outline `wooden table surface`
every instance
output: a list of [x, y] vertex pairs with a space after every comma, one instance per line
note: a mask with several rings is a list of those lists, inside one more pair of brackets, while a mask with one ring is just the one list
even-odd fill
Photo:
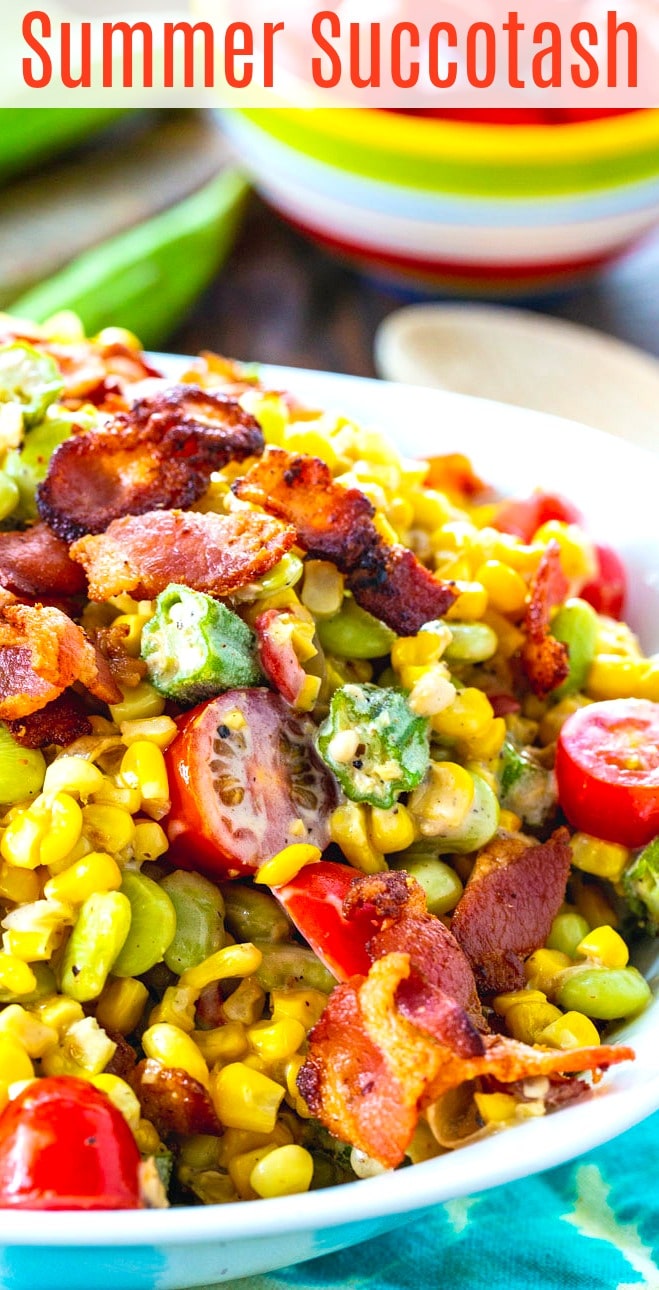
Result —
[[[191, 354], [205, 347], [240, 358], [369, 376], [374, 375], [372, 352], [375, 330], [384, 317], [410, 298], [382, 284], [367, 280], [303, 239], [254, 197], [240, 237], [226, 266], [185, 323], [171, 339], [168, 349]], [[564, 297], [535, 302], [530, 307], [600, 329], [659, 356], [659, 232], [618, 263]]]

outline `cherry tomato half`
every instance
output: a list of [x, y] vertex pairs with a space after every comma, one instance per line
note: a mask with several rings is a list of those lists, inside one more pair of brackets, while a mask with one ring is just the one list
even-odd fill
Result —
[[0, 1208], [18, 1208], [36, 1210], [105, 1210], [141, 1208], [138, 1172], [140, 1156], [134, 1137], [123, 1116], [104, 1094], [83, 1080], [64, 1076], [43, 1078], [29, 1084], [0, 1114]]
[[580, 597], [588, 602], [600, 613], [618, 619], [623, 618], [627, 587], [626, 571], [622, 561], [615, 551], [608, 546], [596, 545], [595, 552], [598, 563], [598, 572], [595, 578], [580, 590]]
[[258, 654], [261, 667], [266, 677], [285, 699], [290, 704], [297, 704], [306, 683], [307, 676], [295, 652], [291, 631], [286, 630], [285, 615], [276, 609], [264, 611], [256, 620], [255, 627], [258, 645]]
[[324, 849], [329, 843], [328, 817], [338, 801], [336, 784], [315, 751], [313, 722], [290, 708], [280, 696], [263, 688], [231, 690], [186, 714], [179, 724], [179, 733], [166, 752], [172, 805], [166, 824], [171, 847], [169, 855], [178, 864], [203, 871], [215, 878], [232, 878], [249, 874], [286, 846], [303, 840]]
[[565, 523], [580, 523], [582, 519], [581, 513], [570, 501], [556, 494], [550, 494], [538, 491], [526, 499], [508, 500], [502, 502], [491, 525], [500, 531], [515, 535], [527, 544], [531, 543], [534, 535], [541, 526], [551, 521], [559, 521]]
[[556, 762], [559, 802], [571, 824], [578, 830], [630, 848], [643, 847], [659, 834], [659, 705], [646, 700], [620, 699], [593, 704], [578, 710], [564, 723], [558, 740]]
[[342, 913], [343, 902], [353, 880], [364, 875], [350, 866], [330, 861], [319, 861], [302, 869], [290, 882], [273, 890], [301, 934], [328, 969], [341, 981], [358, 974], [367, 975], [372, 962], [365, 945], [373, 938], [379, 924], [371, 919], [366, 911], [359, 911], [348, 921]]

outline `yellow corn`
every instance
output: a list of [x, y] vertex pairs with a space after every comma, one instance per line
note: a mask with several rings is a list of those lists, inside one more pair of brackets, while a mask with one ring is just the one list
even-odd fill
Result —
[[48, 1050], [41, 1061], [41, 1074], [54, 1077], [65, 1076], [72, 1076], [79, 1079], [86, 1080], [91, 1080], [91, 1073], [78, 1064], [61, 1044]]
[[604, 841], [583, 833], [576, 833], [571, 840], [572, 864], [578, 869], [614, 883], [619, 880], [630, 858], [630, 853], [625, 847]]
[[541, 948], [533, 953], [525, 962], [524, 969], [530, 991], [542, 992], [546, 995], [550, 995], [557, 979], [564, 970], [572, 965], [572, 961], [567, 954], [560, 951]]
[[261, 951], [250, 943], [226, 946], [199, 964], [185, 971], [179, 979], [179, 985], [200, 991], [214, 982], [227, 978], [248, 976], [259, 968], [263, 957]]
[[123, 721], [120, 726], [122, 738], [125, 745], [129, 747], [136, 742], [147, 741], [154, 744], [162, 750], [166, 749], [176, 736], [178, 727], [171, 717], [163, 715], [149, 718]]
[[568, 1049], [592, 1046], [598, 1046], [600, 1042], [599, 1032], [592, 1021], [582, 1014], [575, 1011], [569, 1011], [564, 1014], [548, 1025], [540, 1032], [537, 1042], [544, 1045], [562, 1049]]
[[[142, 348], [142, 343], [135, 333], [124, 327], [110, 326], [101, 330], [94, 338], [95, 342], [102, 346], [120, 345], [139, 352]], [[50, 327], [63, 325], [67, 326], [66, 339], [84, 339], [84, 333], [78, 317], [69, 311], [61, 311], [49, 320]], [[70, 321], [66, 320], [69, 314]]]
[[548, 1002], [520, 1002], [506, 1010], [506, 1025], [511, 1035], [518, 1041], [531, 1045], [537, 1043], [543, 1030], [554, 1021], [559, 1019], [562, 1015], [559, 1009]]
[[166, 1023], [175, 1026], [186, 1033], [190, 1033], [194, 1030], [196, 1001], [199, 992], [190, 988], [186, 988], [177, 984], [166, 989], [161, 1000], [152, 1010], [149, 1016], [149, 1025], [153, 1026], [159, 1023]]
[[488, 1094], [476, 1092], [474, 1098], [479, 1114], [485, 1124], [494, 1124], [503, 1123], [515, 1118], [518, 1103], [513, 1096], [503, 1093], [492, 1093]]
[[125, 810], [117, 806], [102, 804], [84, 806], [82, 813], [84, 833], [95, 850], [112, 854], [120, 852], [132, 844], [135, 834], [135, 824], [131, 815]]
[[233, 990], [223, 1004], [223, 1013], [226, 1020], [240, 1022], [245, 1025], [252, 1025], [262, 1017], [266, 998], [265, 992], [254, 977], [250, 977], [241, 981], [237, 988]]
[[6, 862], [21, 868], [33, 869], [42, 864], [56, 863], [68, 855], [79, 839], [82, 827], [82, 812], [77, 802], [70, 794], [58, 792], [52, 795], [41, 794], [28, 809], [20, 811], [10, 822], [0, 842], [0, 851]]
[[600, 885], [596, 883], [588, 883], [583, 880], [578, 873], [574, 873], [571, 880], [574, 896], [574, 900], [578, 911], [586, 920], [591, 927], [600, 927], [604, 925], [617, 928], [620, 922], [619, 916]]
[[131, 1034], [141, 1019], [148, 997], [148, 991], [143, 982], [134, 978], [110, 978], [104, 988], [96, 1006], [96, 1016], [101, 1026], [124, 1035]]
[[44, 896], [48, 899], [67, 902], [74, 906], [83, 904], [92, 893], [118, 890], [122, 881], [122, 873], [114, 859], [105, 853], [92, 852], [49, 880], [44, 887]]
[[139, 658], [141, 647], [142, 630], [150, 615], [146, 617], [139, 614], [122, 614], [113, 620], [112, 627], [121, 631], [121, 650], [130, 657]]
[[544, 745], [552, 743], [557, 739], [563, 725], [569, 716], [579, 709], [589, 704], [590, 700], [579, 694], [567, 697], [541, 715], [539, 734], [540, 742]]
[[540, 989], [526, 989], [514, 991], [504, 993], [497, 996], [493, 999], [493, 1006], [498, 1015], [506, 1017], [511, 1008], [520, 1004], [535, 1003], [543, 1003], [547, 1002], [546, 996]]
[[487, 611], [483, 616], [483, 621], [495, 631], [498, 641], [498, 651], [504, 660], [508, 660], [519, 651], [524, 643], [525, 638], [522, 632], [504, 616], [489, 607]]
[[265, 1144], [250, 1151], [234, 1155], [228, 1162], [228, 1171], [232, 1182], [240, 1199], [246, 1200], [255, 1199], [258, 1195], [249, 1182], [252, 1172], [258, 1163], [270, 1153], [277, 1149], [274, 1144]]
[[600, 615], [599, 621], [596, 650], [596, 654], [615, 655], [638, 659], [642, 657], [639, 642], [637, 638], [626, 623]]
[[72, 1024], [66, 1031], [60, 1044], [68, 1058], [91, 1076], [100, 1074], [114, 1055], [117, 1046], [99, 1025], [95, 1017], [88, 1016]]
[[433, 837], [460, 828], [466, 819], [472, 806], [475, 791], [473, 778], [465, 768], [456, 763], [446, 762], [431, 762], [426, 778], [410, 797], [408, 806], [422, 835]]
[[32, 1062], [24, 1046], [19, 1040], [9, 1033], [0, 1033], [0, 1081], [9, 1084], [19, 1081], [33, 1079], [35, 1074]]
[[450, 620], [454, 619], [460, 621], [475, 621], [482, 618], [487, 608], [488, 598], [485, 588], [478, 582], [456, 580], [457, 597], [447, 612], [446, 617]]
[[391, 653], [391, 665], [399, 673], [405, 666], [421, 667], [438, 662], [451, 640], [451, 633], [447, 627], [441, 632], [420, 630], [414, 637], [400, 637], [393, 642]]
[[583, 938], [577, 947], [577, 953], [586, 958], [594, 960], [608, 968], [621, 968], [626, 966], [629, 960], [629, 953], [628, 946], [618, 932], [608, 925], [603, 925], [592, 930]]
[[135, 825], [135, 830], [133, 842], [133, 852], [135, 859], [139, 862], [155, 861], [167, 851], [169, 847], [167, 836], [161, 825], [154, 821], [138, 821]]
[[44, 806], [47, 813], [47, 832], [41, 843], [40, 850], [40, 863], [47, 865], [60, 861], [69, 853], [76, 844], [82, 831], [82, 814], [80, 806], [70, 794], [57, 792], [50, 800], [47, 807], [45, 799]]
[[305, 563], [304, 580], [301, 596], [302, 602], [313, 614], [317, 618], [331, 617], [338, 613], [342, 605], [344, 593], [344, 577], [331, 562], [319, 560], [309, 560]]
[[122, 723], [126, 721], [142, 720], [146, 718], [161, 716], [165, 707], [165, 700], [154, 688], [149, 682], [143, 681], [133, 688], [122, 687], [123, 699], [119, 703], [110, 705], [111, 718], [117, 726], [121, 727]]
[[522, 821], [520, 817], [513, 812], [505, 809], [500, 810], [499, 824], [500, 828], [508, 832], [516, 832], [520, 830], [522, 825]]
[[72, 925], [75, 920], [75, 914], [71, 906], [59, 902], [39, 900], [31, 904], [18, 907], [5, 917], [2, 924], [6, 929], [3, 938], [3, 947], [6, 952], [28, 963], [39, 961], [48, 961], [53, 953], [61, 944], [66, 926]]
[[273, 887], [278, 887], [291, 881], [300, 871], [305, 866], [318, 862], [321, 858], [322, 853], [319, 848], [310, 844], [301, 843], [289, 845], [261, 866], [255, 877], [255, 882]]
[[142, 1038], [142, 1046], [147, 1056], [159, 1062], [166, 1067], [184, 1070], [206, 1088], [209, 1083], [209, 1073], [207, 1065], [193, 1040], [177, 1027], [166, 1023], [159, 1023], [148, 1028]]
[[296, 1053], [284, 1065], [284, 1077], [286, 1085], [288, 1103], [292, 1106], [298, 1116], [303, 1119], [311, 1119], [311, 1113], [306, 1103], [300, 1094], [297, 1085], [297, 1078], [305, 1059], [302, 1054]]
[[345, 857], [352, 865], [366, 873], [385, 872], [387, 867], [383, 855], [374, 845], [369, 835], [367, 810], [364, 805], [348, 801], [336, 808], [330, 817], [330, 834], [333, 842], [340, 847]]
[[455, 699], [451, 705], [432, 718], [431, 723], [433, 730], [444, 738], [459, 740], [469, 740], [483, 735], [494, 718], [492, 706], [486, 695], [474, 687], [468, 687], [457, 693]]
[[446, 664], [440, 662], [421, 669], [404, 668], [401, 677], [403, 685], [407, 687], [409, 683], [405, 675], [414, 670], [419, 673], [412, 682], [408, 699], [409, 706], [415, 714], [430, 718], [442, 713], [455, 703], [456, 690], [450, 678], [450, 674]]
[[314, 1165], [312, 1156], [306, 1149], [296, 1144], [289, 1144], [277, 1148], [265, 1155], [254, 1165], [249, 1180], [252, 1187], [259, 1196], [266, 1198], [299, 1194], [308, 1191], [312, 1181]]
[[57, 1030], [48, 1025], [18, 1004], [7, 1006], [0, 1011], [0, 1034], [9, 1036], [21, 1044], [31, 1058], [40, 1059], [51, 1048], [57, 1045], [59, 1038]]
[[33, 1005], [33, 1011], [45, 1025], [54, 1028], [61, 1037], [70, 1026], [83, 1019], [84, 1013], [81, 1004], [63, 995], [53, 995]]
[[459, 754], [472, 761], [489, 762], [499, 755], [506, 737], [507, 730], [505, 718], [494, 718], [482, 733], [459, 741]]
[[155, 1156], [160, 1152], [162, 1145], [157, 1131], [151, 1122], [145, 1119], [141, 1118], [135, 1131], [135, 1137], [138, 1148], [144, 1156]]
[[274, 1129], [279, 1109], [285, 1091], [283, 1087], [259, 1071], [253, 1069], [244, 1062], [235, 1062], [214, 1070], [211, 1079], [211, 1094], [216, 1111], [221, 1123], [227, 1127], [269, 1133]]
[[327, 1003], [327, 996], [319, 990], [309, 989], [285, 989], [270, 991], [270, 999], [273, 1022], [285, 1017], [293, 1018], [301, 1023], [305, 1031], [309, 1031], [319, 1019]]
[[414, 842], [416, 835], [416, 830], [413, 818], [406, 806], [400, 802], [388, 809], [373, 807], [370, 812], [369, 831], [376, 850], [386, 855], [404, 850]]
[[43, 788], [44, 794], [57, 793], [76, 793], [85, 800], [100, 787], [103, 781], [103, 774], [95, 764], [82, 756], [74, 755], [64, 755], [59, 757], [47, 768]]
[[249, 1042], [253, 1050], [268, 1064], [287, 1059], [296, 1053], [305, 1038], [305, 1029], [301, 1022], [290, 1016], [283, 1016], [276, 1020], [258, 1022], [249, 1028], [247, 1032]]
[[643, 659], [627, 658], [614, 655], [600, 654], [593, 662], [587, 678], [586, 693], [595, 700], [635, 697], [649, 700], [655, 702], [659, 702], [659, 659]]
[[132, 815], [138, 812], [141, 806], [141, 794], [138, 788], [129, 785], [118, 776], [113, 779], [105, 775], [99, 788], [93, 795], [94, 804], [108, 805], [120, 808]]
[[476, 582], [483, 586], [487, 594], [489, 604], [491, 608], [505, 615], [518, 616], [524, 609], [527, 596], [527, 586], [520, 574], [508, 565], [499, 560], [488, 560], [479, 566], [474, 576]]
[[27, 869], [20, 869], [8, 863], [1, 863], [0, 868], [0, 898], [18, 904], [32, 903], [38, 899], [41, 889], [38, 875], [34, 871]]
[[414, 521], [423, 528], [434, 530], [448, 524], [446, 523], [456, 513], [445, 494], [437, 490], [429, 489], [424, 489], [414, 493], [411, 499], [414, 510]]
[[141, 1117], [141, 1111], [140, 1104], [132, 1088], [120, 1077], [107, 1073], [101, 1073], [93, 1077], [91, 1083], [105, 1094], [124, 1117], [133, 1133], [137, 1131]]
[[559, 544], [561, 566], [566, 577], [571, 581], [576, 580], [582, 584], [595, 576], [598, 567], [592, 544], [583, 532], [578, 526], [554, 520], [542, 525], [533, 537], [533, 544], [545, 546], [551, 541], [555, 541]]
[[294, 424], [284, 429], [283, 444], [287, 450], [294, 453], [303, 453], [322, 459], [333, 472], [338, 464], [339, 458], [331, 442], [324, 433], [313, 429], [301, 429], [298, 424]]
[[245, 1054], [248, 1048], [246, 1026], [240, 1021], [229, 1021], [222, 1026], [206, 1031], [194, 1031], [192, 1036], [210, 1068], [218, 1062], [223, 1064], [234, 1062]]
[[123, 779], [132, 787], [140, 789], [142, 809], [156, 820], [161, 818], [169, 811], [169, 789], [167, 771], [162, 751], [154, 744], [145, 740], [138, 740], [130, 745], [123, 757], [120, 772]]
[[[36, 978], [28, 963], [9, 954], [0, 952], [0, 985], [4, 989], [10, 991], [16, 995], [26, 995], [32, 992], [36, 987]], [[4, 1013], [0, 1014], [0, 1022]]]

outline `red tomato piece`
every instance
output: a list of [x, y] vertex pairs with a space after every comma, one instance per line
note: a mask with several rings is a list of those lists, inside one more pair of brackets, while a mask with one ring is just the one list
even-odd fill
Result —
[[355, 975], [367, 975], [372, 962], [366, 948], [379, 926], [378, 921], [370, 918], [366, 910], [359, 910], [348, 921], [343, 915], [343, 902], [353, 880], [364, 875], [350, 866], [330, 861], [320, 861], [302, 869], [290, 882], [273, 890], [301, 934], [328, 969], [340, 980], [346, 980]]
[[659, 705], [646, 700], [620, 699], [593, 704], [578, 710], [564, 723], [558, 739], [556, 762], [559, 802], [569, 821], [578, 830], [630, 848], [644, 847], [659, 833]]
[[315, 726], [305, 715], [293, 712], [281, 696], [262, 688], [232, 690], [194, 709], [179, 721], [179, 733], [166, 753], [172, 806], [166, 824], [170, 845], [169, 857], [180, 865], [205, 872], [212, 878], [228, 879], [249, 874], [287, 845], [305, 840], [323, 850], [329, 843], [328, 817], [338, 801], [336, 784], [314, 749]]
[[565, 523], [580, 523], [582, 519], [581, 513], [570, 501], [556, 494], [539, 492], [532, 494], [529, 498], [516, 500], [512, 499], [502, 502], [495, 517], [492, 521], [492, 526], [500, 531], [515, 535], [527, 544], [531, 542], [535, 533], [542, 525], [551, 521], [559, 521]]
[[255, 624], [258, 646], [258, 653], [261, 666], [267, 678], [290, 705], [296, 704], [306, 683], [306, 673], [296, 655], [292, 639], [292, 629], [286, 624], [286, 615], [275, 609], [264, 612], [258, 617]]
[[599, 613], [618, 619], [623, 618], [627, 587], [626, 571], [622, 561], [616, 552], [608, 546], [596, 545], [595, 552], [598, 563], [598, 575], [580, 591], [581, 598], [589, 602]]
[[18, 1208], [34, 1210], [105, 1210], [142, 1208], [138, 1171], [141, 1158], [134, 1137], [123, 1116], [103, 1093], [87, 1082], [71, 1077], [64, 1076], [38, 1079], [9, 1103], [0, 1116], [0, 1208]]

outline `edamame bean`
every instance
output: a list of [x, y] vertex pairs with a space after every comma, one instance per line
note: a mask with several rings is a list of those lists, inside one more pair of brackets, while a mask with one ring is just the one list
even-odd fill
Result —
[[456, 853], [463, 854], [480, 849], [490, 841], [498, 827], [500, 811], [498, 800], [494, 792], [480, 775], [473, 774], [474, 795], [470, 809], [464, 821], [442, 838], [433, 838], [433, 844], [439, 854]]
[[61, 984], [62, 991], [81, 1004], [99, 996], [128, 935], [131, 923], [131, 903], [123, 892], [115, 892], [95, 893], [82, 904], [77, 921], [67, 945], [62, 963]]
[[569, 659], [569, 674], [563, 683], [552, 692], [552, 699], [559, 700], [568, 695], [573, 694], [583, 689], [596, 652], [599, 627], [598, 616], [590, 604], [577, 598], [567, 601], [556, 614], [551, 625], [551, 634], [568, 647]]
[[566, 954], [571, 958], [576, 958], [577, 947], [590, 930], [588, 922], [579, 913], [570, 911], [558, 914], [554, 919], [546, 943], [546, 948], [559, 951]]
[[317, 633], [324, 650], [340, 658], [361, 659], [370, 659], [382, 657], [389, 653], [396, 638], [396, 634], [384, 624], [359, 607], [354, 599], [346, 598], [339, 613], [332, 618], [317, 623]]
[[4, 472], [0, 472], [0, 520], [4, 520], [15, 511], [19, 501], [19, 492], [17, 484]]
[[336, 986], [336, 980], [311, 950], [300, 945], [289, 943], [258, 942], [257, 947], [263, 954], [262, 962], [255, 974], [255, 978], [265, 991], [303, 986], [328, 993]]
[[444, 653], [444, 658], [448, 661], [477, 663], [485, 661], [493, 657], [498, 647], [498, 640], [495, 632], [490, 626], [484, 623], [468, 623], [450, 622], [449, 627], [452, 638]]
[[125, 872], [120, 891], [128, 902], [131, 910], [130, 929], [119, 954], [113, 965], [113, 975], [120, 977], [138, 977], [162, 961], [174, 937], [176, 930], [176, 911], [170, 896], [155, 882], [141, 873]]
[[172, 902], [176, 916], [176, 932], [164, 955], [164, 960], [168, 967], [179, 975], [206, 959], [224, 946], [224, 901], [218, 888], [200, 874], [178, 870], [163, 878], [160, 885]]
[[636, 969], [631, 967], [616, 969], [601, 967], [586, 966], [567, 969], [560, 977], [556, 997], [558, 1004], [567, 1011], [575, 1010], [597, 1020], [610, 1021], [630, 1016], [644, 1008], [651, 999], [651, 992], [648, 983]]
[[300, 579], [304, 571], [304, 564], [298, 555], [288, 552], [268, 574], [258, 581], [258, 598], [269, 596], [295, 586]]
[[222, 885], [221, 890], [224, 899], [226, 926], [238, 943], [253, 942], [278, 942], [289, 940], [291, 935], [291, 925], [285, 913], [275, 898], [265, 891], [235, 882]]
[[46, 771], [46, 764], [42, 752], [38, 749], [29, 749], [21, 747], [14, 739], [4, 723], [0, 723], [0, 804], [10, 805], [36, 796], [41, 791]]
[[397, 869], [404, 870], [417, 880], [425, 892], [428, 912], [435, 915], [445, 914], [453, 910], [457, 904], [463, 892], [463, 886], [458, 876], [452, 868], [432, 855], [420, 855], [415, 858], [401, 858], [390, 867]]

